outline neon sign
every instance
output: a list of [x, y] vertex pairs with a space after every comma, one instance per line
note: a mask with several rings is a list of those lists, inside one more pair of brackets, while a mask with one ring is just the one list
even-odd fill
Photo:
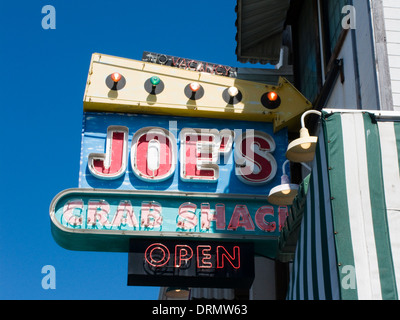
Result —
[[[76, 250], [117, 251], [128, 251], [129, 239], [142, 239], [162, 237], [168, 239], [179, 237], [183, 239], [215, 239], [239, 241], [246, 240], [254, 242], [256, 254], [274, 258], [281, 228], [288, 214], [288, 208], [270, 205], [266, 196], [272, 187], [280, 183], [281, 170], [287, 145], [287, 132], [284, 128], [275, 134], [271, 123], [226, 120], [146, 115], [85, 112], [83, 123], [79, 188], [66, 190], [54, 198], [50, 210], [54, 238], [64, 248]], [[199, 265], [208, 266], [210, 262], [207, 258], [209, 253], [205, 247], [199, 247]], [[182, 249], [181, 259], [189, 258], [191, 251], [187, 248], [187, 256]]]
[[[251, 123], [252, 128], [248, 128], [249, 123], [233, 121], [224, 122], [208, 119], [195, 120], [196, 127], [186, 126], [194, 119], [164, 117], [160, 116], [124, 115], [109, 114], [106, 118], [101, 114], [85, 113], [81, 160], [80, 187], [127, 189], [140, 189], [150, 183], [152, 189], [165, 189], [158, 183], [162, 183], [169, 190], [179, 191], [188, 190], [197, 191], [211, 189], [210, 192], [236, 193], [267, 194], [273, 185], [279, 184], [280, 164], [284, 159], [283, 154], [287, 144], [287, 134], [285, 130], [276, 134], [272, 134], [272, 125], [263, 123]], [[195, 187], [196, 183], [217, 184], [217, 187]], [[154, 126], [145, 126], [151, 122]], [[186, 183], [182, 185], [177, 179]]]
[[[235, 269], [240, 269], [240, 247], [236, 245], [233, 248], [233, 252], [229, 253], [225, 246], [221, 245], [216, 246], [216, 261], [213, 266], [211, 251], [212, 247], [209, 245], [198, 245], [195, 250], [197, 259], [197, 268], [200, 269], [206, 268], [207, 269], [215, 267], [218, 269], [224, 268], [224, 262], [227, 261]], [[171, 254], [168, 248], [164, 245], [160, 243], [155, 243], [147, 247], [144, 254], [145, 263], [153, 267], [161, 267], [165, 265], [169, 262]], [[194, 257], [194, 250], [189, 246], [185, 244], [177, 244], [174, 249], [175, 257], [173, 267], [176, 268], [180, 268], [188, 263]]]
[[[180, 177], [183, 181], [198, 182], [214, 182], [218, 180], [219, 174], [219, 154], [229, 154], [232, 149], [234, 132], [228, 129], [220, 131], [216, 130], [184, 128], [180, 132], [181, 155], [181, 166]], [[174, 172], [177, 164], [176, 157], [176, 141], [173, 135], [166, 129], [155, 127], [141, 128], [133, 135], [131, 151], [131, 164], [134, 174], [140, 179], [150, 182], [158, 182], [169, 178]], [[238, 145], [235, 153], [236, 173], [242, 182], [248, 184], [262, 185], [274, 178], [277, 170], [277, 165], [272, 153], [275, 149], [275, 141], [271, 136], [263, 132], [253, 130], [240, 135], [237, 141]], [[128, 146], [128, 128], [120, 126], [110, 126], [107, 130], [106, 154], [92, 153], [88, 155], [88, 166], [91, 173], [96, 177], [102, 179], [118, 179], [124, 174], [127, 168]]]
[[128, 262], [128, 285], [171, 285], [175, 286], [181, 283], [186, 286], [207, 287], [236, 287], [249, 288], [253, 282], [254, 276], [254, 249], [252, 243], [209, 242], [205, 242], [174, 240], [165, 240], [158, 242], [136, 240], [130, 242], [130, 248]]
[[[271, 205], [261, 205], [260, 200], [243, 199], [250, 204], [238, 204], [241, 200], [215, 199], [210, 200], [200, 195], [191, 195], [193, 200], [199, 199], [198, 204], [190, 202], [184, 202], [177, 206], [172, 206], [157, 193], [138, 193], [134, 194], [124, 193], [117, 196], [106, 196], [104, 192], [89, 191], [80, 193], [78, 189], [72, 189], [65, 193], [66, 196], [62, 206], [58, 203], [57, 219], [59, 223], [67, 228], [93, 230], [159, 231], [168, 229], [168, 231], [194, 231], [206, 233], [222, 231], [229, 233], [239, 232], [245, 234], [252, 232], [260, 234], [277, 232], [277, 220], [281, 229], [287, 214], [287, 206], [278, 207], [278, 213]], [[182, 201], [186, 200], [184, 194], [175, 194]], [[90, 199], [88, 193], [95, 197], [100, 197], [100, 199]], [[76, 194], [73, 198], [69, 193]], [[145, 199], [156, 199], [156, 201]]]
[[182, 69], [195, 71], [200, 72], [204, 72], [217, 75], [231, 77], [237, 77], [238, 68], [217, 64], [179, 57], [162, 54], [153, 53], [145, 51], [143, 52], [142, 61], [155, 63], [169, 66]]
[[[276, 243], [289, 210], [286, 206], [276, 208], [270, 205], [265, 205], [265, 197], [257, 196], [237, 195], [233, 198], [223, 194], [215, 194], [170, 192], [130, 191], [107, 190], [69, 189], [56, 196], [51, 205], [50, 212], [55, 238], [60, 240], [60, 244], [69, 249], [80, 250], [87, 249], [108, 251], [111, 241], [103, 242], [104, 238], [119, 236], [119, 241], [112, 249], [118, 251], [127, 251], [126, 243], [131, 238], [142, 238], [163, 236], [165, 238], [178, 236], [185, 239], [196, 238], [209, 239], [213, 238], [242, 240], [249, 239], [258, 241]], [[191, 256], [189, 249], [187, 254], [182, 254], [182, 259]], [[207, 265], [209, 261], [204, 257], [202, 264]], [[264, 250], [269, 248], [262, 245], [260, 253]]]

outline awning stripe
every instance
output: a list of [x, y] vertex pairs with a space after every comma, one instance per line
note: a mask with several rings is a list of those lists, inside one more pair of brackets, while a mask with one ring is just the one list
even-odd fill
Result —
[[321, 246], [320, 244], [321, 252], [316, 253], [322, 257], [321, 268], [325, 272], [321, 272], [324, 278], [325, 288], [330, 288], [330, 290], [323, 290], [320, 295], [320, 299], [335, 300], [339, 299], [339, 288], [337, 270], [336, 254], [335, 250], [333, 225], [330, 201], [330, 192], [328, 180], [328, 170], [326, 164], [325, 142], [323, 134], [320, 134], [319, 141], [319, 145], [317, 150], [316, 167], [318, 174], [318, 187], [320, 194], [320, 215], [315, 215], [320, 217], [321, 221], [320, 226], [322, 231], [321, 232]]
[[[367, 152], [368, 172], [369, 180], [370, 202], [372, 213], [372, 224], [374, 231], [375, 240], [378, 263], [378, 282], [380, 279], [381, 291], [381, 299], [388, 300], [398, 299], [393, 266], [393, 262], [389, 234], [389, 228], [387, 220], [387, 211], [384, 188], [382, 160], [386, 155], [381, 153], [380, 135], [376, 121], [372, 119], [370, 114], [363, 113], [365, 132], [365, 137]], [[395, 150], [397, 149], [395, 143], [391, 146]], [[371, 279], [372, 282], [376, 279]]]
[[318, 270], [323, 267], [322, 258], [321, 245], [322, 237], [321, 233], [322, 233], [320, 222], [320, 215], [312, 215], [316, 212], [320, 212], [320, 206], [319, 189], [314, 186], [319, 186], [318, 181], [318, 175], [312, 175], [313, 184], [312, 201], [314, 205], [312, 209], [309, 213], [308, 218], [310, 222], [310, 231], [312, 244], [314, 244], [312, 255], [312, 269], [308, 268], [313, 276], [313, 296], [315, 293], [314, 299], [320, 299], [324, 297], [325, 285], [321, 272], [311, 272], [314, 270]]
[[380, 142], [382, 157], [382, 168], [385, 198], [387, 210], [387, 223], [388, 225], [394, 272], [395, 272], [395, 277], [397, 297], [399, 296], [400, 280], [400, 237], [399, 233], [400, 227], [400, 192], [399, 153], [400, 131], [395, 128], [400, 129], [400, 125], [392, 122], [379, 122], [378, 124], [380, 137]]
[[358, 299], [381, 299], [380, 291], [379, 272], [375, 242], [372, 216], [369, 189], [367, 157], [362, 114], [347, 113], [342, 115], [343, 144], [345, 163], [345, 169], [349, 218], [348, 222], [351, 230], [351, 242], [353, 246], [354, 264], [357, 283]]
[[[339, 299], [339, 291], [332, 222], [332, 218], [330, 205], [329, 186], [327, 181], [323, 178], [328, 176], [326, 166], [321, 164], [321, 159], [326, 160], [324, 144], [317, 146], [316, 157], [317, 160], [313, 163], [313, 169], [310, 180], [309, 191], [306, 196], [307, 200], [304, 209], [304, 214], [300, 229], [298, 244], [296, 250], [287, 298], [291, 300], [308, 300]], [[322, 131], [319, 139], [323, 139]]]
[[340, 114], [333, 114], [323, 120], [324, 138], [326, 143], [327, 157], [326, 167], [328, 167], [332, 213], [336, 248], [343, 248], [343, 250], [336, 250], [337, 263], [339, 267], [338, 273], [340, 277], [340, 291], [341, 299], [348, 300], [354, 300], [358, 299], [357, 290], [349, 288], [343, 291], [343, 281], [347, 281], [347, 278], [343, 278], [348, 274], [343, 269], [344, 266], [354, 266], [354, 257], [352, 244], [349, 240], [351, 239], [351, 231], [349, 223], [349, 213], [347, 197], [346, 175], [344, 170], [345, 166], [345, 162], [343, 144], [343, 134]]

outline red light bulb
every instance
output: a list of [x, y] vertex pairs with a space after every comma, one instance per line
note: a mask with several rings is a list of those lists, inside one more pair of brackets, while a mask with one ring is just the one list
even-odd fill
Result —
[[197, 92], [200, 88], [201, 87], [199, 83], [197, 82], [191, 82], [189, 86], [192, 92]]
[[267, 96], [268, 100], [272, 102], [277, 101], [278, 97], [278, 94], [275, 92], [272, 91], [268, 93]]
[[112, 81], [117, 82], [119, 82], [121, 80], [122, 76], [120, 73], [116, 72], [115, 72], [111, 74], [111, 77]]

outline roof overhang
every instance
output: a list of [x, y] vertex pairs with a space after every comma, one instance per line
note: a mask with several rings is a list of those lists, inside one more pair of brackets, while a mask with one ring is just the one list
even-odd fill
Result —
[[237, 0], [237, 19], [236, 23], [237, 29], [237, 45], [236, 52], [238, 61], [245, 63], [245, 62], [266, 64], [269, 63], [274, 65], [278, 64], [280, 57], [280, 52], [282, 45], [282, 35], [284, 28], [288, 10], [290, 6], [290, 0]]

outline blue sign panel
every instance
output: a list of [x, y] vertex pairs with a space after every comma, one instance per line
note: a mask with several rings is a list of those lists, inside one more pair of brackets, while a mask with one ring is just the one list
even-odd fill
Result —
[[74, 250], [129, 251], [130, 239], [197, 239], [217, 241], [248, 241], [253, 243], [256, 254], [274, 258], [281, 229], [288, 213], [288, 207], [271, 205], [267, 200], [270, 189], [280, 184], [287, 143], [287, 129], [274, 133], [270, 123], [148, 115], [85, 112], [83, 120], [82, 143], [79, 182], [79, 188], [63, 191], [53, 199], [50, 209], [53, 236], [61, 246]]
[[279, 184], [288, 141], [286, 128], [273, 134], [272, 123], [199, 118], [192, 118], [150, 115], [85, 112], [83, 122], [82, 147], [79, 180], [79, 188], [87, 188], [125, 190], [144, 190], [216, 193], [229, 195], [240, 194], [267, 196], [271, 188]]

